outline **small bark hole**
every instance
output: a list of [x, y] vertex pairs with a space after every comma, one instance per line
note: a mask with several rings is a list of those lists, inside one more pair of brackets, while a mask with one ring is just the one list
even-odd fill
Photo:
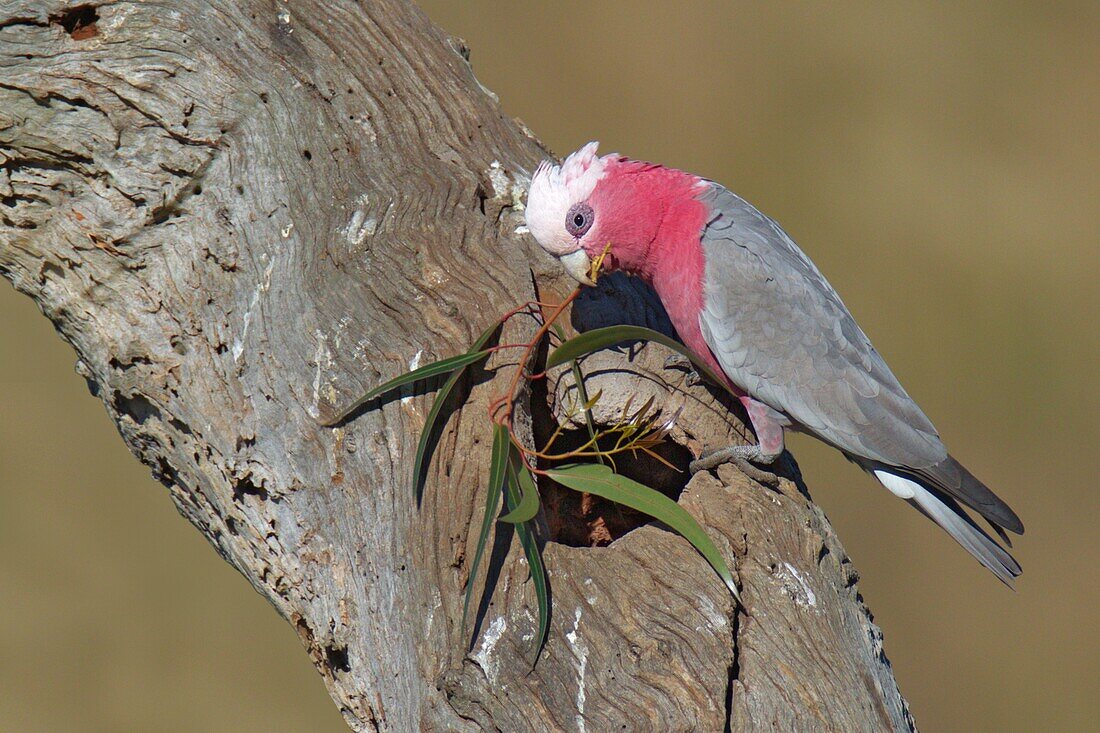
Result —
[[262, 501], [268, 500], [269, 494], [267, 490], [254, 481], [251, 474], [236, 478], [233, 480], [233, 497], [235, 501], [240, 502], [244, 496], [253, 496]]
[[346, 646], [339, 647], [333, 646], [326, 646], [325, 651], [326, 663], [333, 673], [341, 672], [346, 673], [351, 671], [348, 650]]
[[99, 18], [95, 5], [78, 5], [50, 17], [51, 22], [61, 25], [71, 38], [75, 40], [85, 40], [98, 35], [98, 29], [96, 24]]
[[117, 412], [121, 415], [128, 415], [136, 424], [143, 425], [151, 418], [160, 420], [161, 414], [159, 408], [143, 395], [139, 394], [128, 395], [117, 390], [113, 392], [112, 401]]

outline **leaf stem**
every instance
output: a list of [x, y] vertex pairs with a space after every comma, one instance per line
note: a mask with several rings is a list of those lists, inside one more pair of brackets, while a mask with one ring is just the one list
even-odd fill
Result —
[[[571, 294], [555, 307], [549, 318], [545, 320], [526, 347], [520, 359], [514, 374], [507, 388], [503, 400], [497, 399], [490, 404], [490, 416], [493, 421], [506, 427], [513, 440], [522, 451], [527, 451], [515, 438], [512, 419], [517, 390], [524, 371], [534, 352], [542, 340], [550, 330], [553, 324], [580, 293], [580, 285]], [[495, 415], [502, 405], [505, 410], [501, 416]]]

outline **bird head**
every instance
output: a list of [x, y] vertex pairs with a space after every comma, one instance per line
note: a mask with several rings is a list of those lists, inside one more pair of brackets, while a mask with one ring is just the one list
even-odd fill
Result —
[[542, 161], [533, 175], [526, 205], [526, 219], [527, 227], [543, 249], [560, 260], [569, 274], [583, 284], [594, 285], [590, 272], [592, 259], [602, 248], [597, 239], [600, 227], [596, 226], [596, 212], [590, 200], [598, 184], [608, 173], [609, 156], [597, 156], [598, 142], [590, 142], [579, 150], [571, 154], [558, 166], [547, 160]]
[[682, 203], [698, 210], [701, 206], [696, 199], [702, 179], [673, 169], [626, 158], [616, 154], [597, 156], [598, 142], [590, 142], [557, 164], [545, 159], [537, 168], [532, 178], [526, 206], [526, 226], [543, 249], [560, 260], [568, 273], [581, 284], [594, 285], [592, 262], [601, 262], [603, 271], [620, 270], [646, 277], [655, 242], [666, 229], [677, 222]]

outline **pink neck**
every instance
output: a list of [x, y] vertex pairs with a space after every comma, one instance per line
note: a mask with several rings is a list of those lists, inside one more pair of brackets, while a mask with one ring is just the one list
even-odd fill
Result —
[[607, 263], [610, 269], [619, 269], [642, 278], [656, 291], [681, 339], [689, 349], [701, 358], [719, 375], [724, 374], [703, 338], [699, 323], [704, 297], [705, 261], [700, 237], [710, 212], [698, 198], [703, 181], [695, 176], [676, 170], [620, 158], [594, 193], [593, 204], [597, 211], [615, 211], [618, 215], [592, 238], [597, 244], [611, 242], [612, 246]]
[[645, 269], [637, 273], [652, 286], [658, 295], [681, 339], [690, 350], [701, 358], [717, 375], [724, 376], [723, 371], [707, 345], [701, 330], [699, 317], [704, 305], [705, 258], [700, 238], [705, 221], [705, 206], [693, 199], [700, 211], [692, 212], [667, 220], [653, 246]]

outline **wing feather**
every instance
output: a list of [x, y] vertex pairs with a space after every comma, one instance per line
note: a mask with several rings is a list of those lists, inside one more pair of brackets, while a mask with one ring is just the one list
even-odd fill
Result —
[[731, 380], [758, 400], [788, 416], [820, 438], [855, 456], [914, 469], [934, 466], [948, 455], [933, 425], [899, 383], [823, 275], [773, 220], [718, 184], [712, 184], [700, 197], [713, 214], [702, 235], [706, 264], [704, 307], [700, 317], [701, 332], [719, 363]]

